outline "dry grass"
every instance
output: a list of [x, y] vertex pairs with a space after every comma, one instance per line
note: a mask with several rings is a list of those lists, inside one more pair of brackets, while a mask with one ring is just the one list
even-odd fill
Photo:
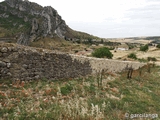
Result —
[[147, 44], [153, 40], [145, 40], [145, 38], [139, 39], [137, 40], [133, 39], [119, 38], [118, 39], [112, 40], [109, 41], [113, 42], [126, 43], [134, 43]]
[[87, 46], [82, 44], [73, 43], [72, 41], [66, 41], [66, 40], [55, 37], [53, 38], [42, 38], [37, 41], [33, 42], [32, 42], [30, 46], [35, 47], [43, 48], [53, 50], [55, 50], [68, 53], [73, 53], [71, 54], [75, 53], [75, 50], [81, 51], [85, 50], [83, 49], [88, 47]]
[[50, 81], [45, 79], [37, 81], [27, 82], [22, 82], [18, 81], [13, 83], [11, 81], [7, 80], [0, 81], [0, 120], [13, 119], [17, 120], [22, 119], [39, 119], [70, 120], [118, 120], [125, 119], [125, 112], [132, 114], [139, 113], [148, 113], [152, 114], [155, 113], [160, 115], [159, 110], [160, 112], [160, 98], [159, 100], [160, 92], [160, 83], [159, 79], [160, 75], [160, 67], [152, 67], [151, 65], [151, 70], [148, 74], [147, 67], [141, 68], [142, 72], [140, 76], [140, 70], [134, 71], [133, 74], [132, 79], [126, 79], [127, 72], [119, 74], [108, 73], [98, 74], [94, 77], [91, 76], [86, 78], [72, 79], [61, 81]]
[[157, 61], [155, 63], [159, 65], [160, 65], [160, 49], [158, 49], [155, 47], [149, 47], [149, 50], [146, 52], [139, 51], [139, 48], [132, 49], [127, 51], [117, 50], [115, 53], [114, 50], [111, 51], [113, 55], [113, 59], [125, 60], [136, 61], [132, 59], [128, 59], [127, 56], [131, 53], [135, 53], [137, 57], [137, 58], [146, 60], [146, 62], [148, 57], [153, 57], [157, 59]]

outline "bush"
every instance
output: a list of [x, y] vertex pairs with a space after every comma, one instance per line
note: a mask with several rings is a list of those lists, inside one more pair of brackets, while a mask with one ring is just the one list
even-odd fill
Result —
[[116, 48], [114, 47], [111, 47], [107, 49], [111, 50], [114, 50]]
[[68, 84], [65, 86], [60, 88], [62, 95], [66, 95], [70, 93], [73, 88], [70, 84]]
[[146, 59], [142, 58], [138, 58], [139, 63], [140, 62], [142, 62], [146, 63], [148, 61]]
[[144, 52], [148, 51], [149, 47], [148, 48], [148, 44], [145, 45], [140, 47], [140, 51], [144, 51]]
[[107, 58], [112, 59], [113, 55], [109, 50], [107, 47], [104, 47], [96, 49], [93, 53], [92, 51], [92, 55], [93, 57], [102, 58]]
[[137, 57], [135, 53], [130, 53], [128, 56], [128, 58], [137, 59]]
[[155, 47], [160, 48], [160, 44], [159, 44]]
[[154, 57], [148, 57], [147, 60], [150, 61], [156, 61], [158, 60]]
[[133, 49], [135, 46], [130, 44], [128, 44], [129, 49]]

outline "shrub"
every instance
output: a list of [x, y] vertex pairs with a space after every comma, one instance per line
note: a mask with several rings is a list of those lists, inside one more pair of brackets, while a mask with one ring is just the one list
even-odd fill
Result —
[[137, 59], [137, 57], [135, 53], [130, 53], [128, 56], [128, 58]]
[[138, 60], [139, 62], [143, 62], [146, 63], [147, 61], [147, 60], [143, 58], [139, 58]]
[[145, 45], [140, 47], [140, 51], [144, 51], [144, 52], [148, 51], [149, 47], [148, 48], [148, 44]]
[[114, 50], [116, 48], [114, 47], [110, 47], [109, 50]]
[[160, 48], [160, 44], [159, 44], [155, 47]]
[[107, 47], [104, 47], [96, 49], [93, 53], [92, 51], [92, 55], [93, 57], [102, 58], [107, 58], [112, 59], [113, 55], [109, 50]]
[[150, 61], [156, 61], [158, 60], [154, 57], [148, 57], [147, 60]]
[[70, 93], [73, 88], [70, 84], [66, 84], [66, 86], [60, 88], [61, 90], [62, 95], [66, 95]]
[[128, 45], [129, 49], [132, 49], [136, 46], [131, 45]]

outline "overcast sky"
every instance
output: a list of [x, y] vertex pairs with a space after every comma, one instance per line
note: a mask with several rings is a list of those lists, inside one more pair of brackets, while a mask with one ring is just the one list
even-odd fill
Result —
[[29, 1], [38, 3], [39, 4], [43, 6], [51, 6], [56, 9], [59, 14], [66, 22], [69, 27], [75, 30], [80, 31], [86, 32], [93, 35], [105, 38], [127, 37], [140, 36], [160, 36], [160, 0], [29, 0]]

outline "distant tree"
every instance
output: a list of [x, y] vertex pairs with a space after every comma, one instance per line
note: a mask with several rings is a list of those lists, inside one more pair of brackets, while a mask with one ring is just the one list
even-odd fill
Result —
[[92, 51], [92, 56], [99, 58], [105, 58], [112, 59], [113, 55], [109, 50], [107, 47], [104, 47], [96, 49], [93, 53]]
[[144, 52], [148, 51], [149, 47], [148, 48], [148, 44], [145, 45], [140, 47], [140, 51], [144, 51]]
[[92, 38], [88, 38], [88, 43], [91, 44], [93, 43]]
[[101, 38], [101, 44], [105, 43], [104, 42], [103, 38], [102, 40]]
[[79, 39], [76, 41], [79, 45], [81, 43], [81, 39]]

